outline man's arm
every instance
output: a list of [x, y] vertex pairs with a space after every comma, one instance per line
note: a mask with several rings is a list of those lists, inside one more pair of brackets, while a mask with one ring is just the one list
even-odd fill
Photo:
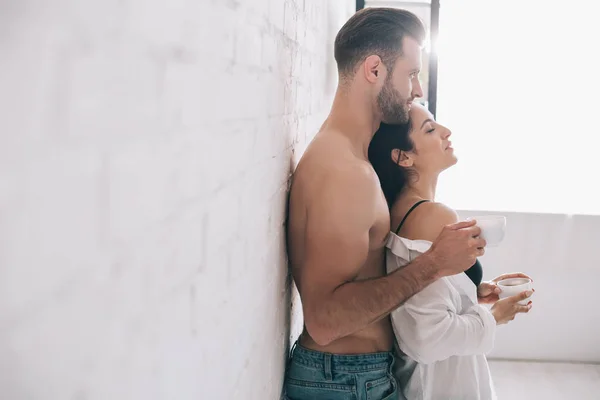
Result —
[[374, 322], [384, 317], [413, 295], [438, 278], [440, 271], [433, 258], [426, 253], [405, 267], [387, 276], [367, 280], [355, 281], [357, 274], [366, 261], [369, 250], [369, 232], [375, 221], [375, 209], [380, 190], [370, 171], [358, 169], [344, 172], [331, 172], [325, 179], [317, 198], [312, 200], [308, 210], [306, 240], [306, 255], [301, 274], [301, 292], [307, 330], [313, 339], [320, 345], [326, 345], [335, 340], [363, 329]]

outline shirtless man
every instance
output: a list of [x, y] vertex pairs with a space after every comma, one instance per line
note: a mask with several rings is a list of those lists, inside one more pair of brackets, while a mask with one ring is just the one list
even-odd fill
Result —
[[418, 18], [405, 10], [381, 8], [367, 8], [356, 13], [340, 30], [335, 41], [335, 55], [339, 76], [339, 83], [330, 115], [305, 152], [294, 174], [290, 197], [288, 229], [288, 249], [293, 275], [303, 304], [304, 330], [291, 357], [285, 380], [285, 394], [290, 400], [398, 399], [401, 393], [392, 374], [394, 337], [388, 314], [410, 297], [440, 277], [458, 274], [469, 268], [484, 251], [485, 240], [478, 238], [480, 231], [472, 222], [462, 222], [445, 227], [430, 249], [404, 268], [385, 276], [384, 251], [390, 227], [390, 214], [377, 176], [368, 160], [368, 146], [381, 121], [392, 123], [407, 122], [411, 101], [423, 95], [418, 76], [421, 67], [421, 53], [425, 30]]

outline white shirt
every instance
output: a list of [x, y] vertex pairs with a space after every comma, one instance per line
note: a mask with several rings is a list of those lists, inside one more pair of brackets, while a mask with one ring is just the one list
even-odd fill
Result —
[[[471, 400], [489, 400], [496, 399], [488, 364], [485, 355], [492, 350], [496, 331], [496, 320], [487, 308], [478, 304], [476, 287], [465, 273], [439, 279], [412, 297], [400, 307], [391, 313], [392, 324], [400, 351], [399, 365], [396, 374], [407, 400], [446, 400], [450, 399]], [[386, 264], [388, 274], [404, 266], [429, 249], [432, 243], [428, 241], [404, 239], [391, 232], [387, 244]]]

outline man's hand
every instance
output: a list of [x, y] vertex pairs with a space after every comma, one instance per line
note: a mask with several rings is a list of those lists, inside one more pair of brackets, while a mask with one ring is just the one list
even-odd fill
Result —
[[454, 275], [463, 272], [472, 266], [476, 261], [476, 259], [484, 254], [485, 240], [479, 237], [481, 230], [476, 225], [476, 221], [472, 220], [446, 225], [433, 243], [428, 255], [438, 267], [439, 277]]
[[478, 287], [477, 293], [478, 297], [478, 302], [481, 304], [492, 304], [496, 303], [499, 299], [499, 294], [501, 293], [501, 289], [497, 285], [498, 282], [505, 279], [514, 278], [525, 278], [533, 280], [527, 275], [523, 273], [508, 273], [497, 277], [491, 281], [487, 282], [482, 282]]

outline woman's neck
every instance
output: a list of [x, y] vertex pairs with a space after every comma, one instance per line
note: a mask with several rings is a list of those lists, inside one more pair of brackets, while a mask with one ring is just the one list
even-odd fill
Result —
[[438, 178], [439, 174], [434, 174], [430, 175], [419, 173], [416, 180], [410, 183], [406, 189], [406, 193], [413, 195], [421, 199], [424, 199], [434, 201], [436, 192]]

